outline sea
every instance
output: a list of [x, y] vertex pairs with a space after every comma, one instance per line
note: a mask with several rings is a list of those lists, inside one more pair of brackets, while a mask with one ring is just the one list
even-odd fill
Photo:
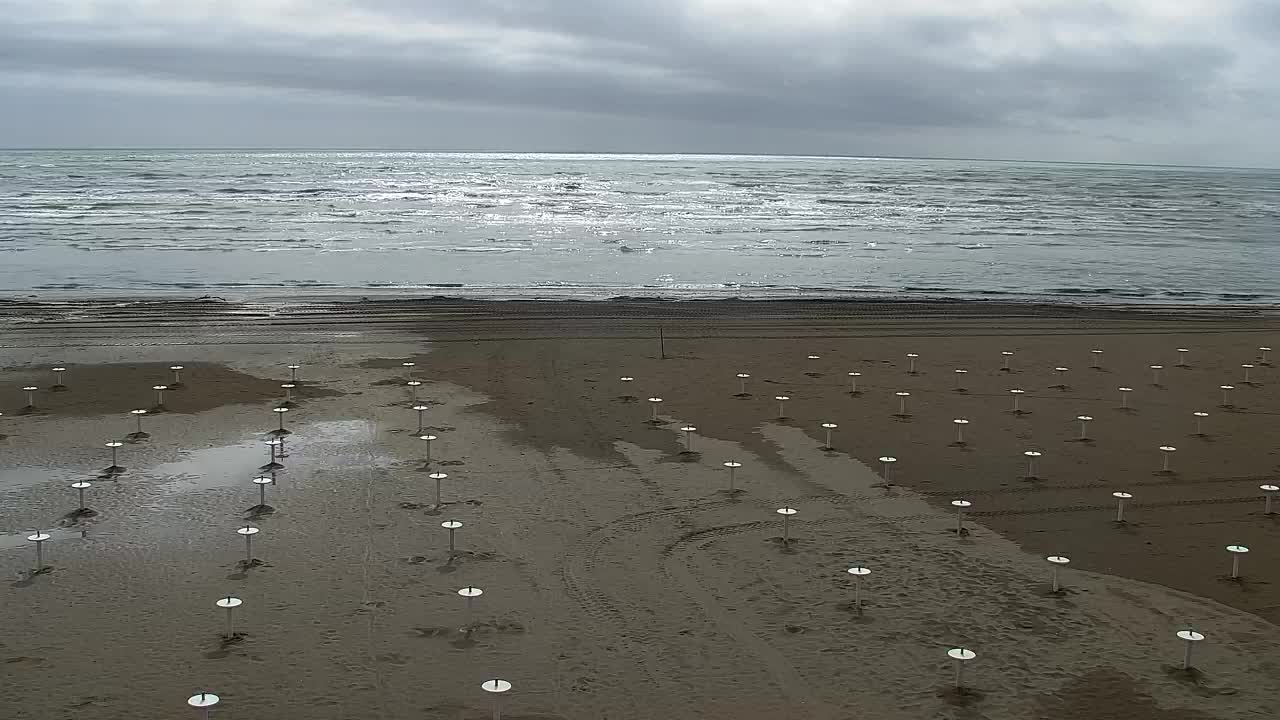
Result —
[[1280, 301], [1280, 170], [933, 159], [690, 155], [528, 154], [340, 151], [0, 150], [0, 293], [10, 296], [171, 295], [233, 298], [310, 295], [596, 299], [613, 298], [974, 298], [1034, 302], [1265, 305]]

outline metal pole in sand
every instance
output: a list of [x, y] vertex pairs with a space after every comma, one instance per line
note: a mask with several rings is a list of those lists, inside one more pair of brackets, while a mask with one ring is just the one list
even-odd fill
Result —
[[1195, 430], [1194, 435], [1197, 437], [1206, 437], [1202, 430], [1202, 420], [1210, 415], [1206, 412], [1201, 411], [1197, 411], [1192, 414], [1195, 418]]
[[861, 592], [862, 578], [871, 574], [871, 570], [865, 567], [859, 566], [855, 566], [847, 569], [847, 573], [853, 576], [855, 587], [854, 607], [857, 614], [862, 614], [862, 601]]
[[279, 421], [278, 428], [270, 433], [276, 437], [281, 437], [293, 434], [288, 430], [284, 428], [284, 415], [289, 412], [291, 408], [285, 407], [272, 408], [272, 412], [276, 413]]
[[512, 690], [512, 684], [506, 680], [500, 679], [493, 679], [484, 682], [482, 685], [483, 690], [492, 694], [494, 698], [493, 716], [493, 720], [501, 720], [501, 702], [502, 694]]
[[290, 370], [291, 375], [290, 378], [290, 382], [296, 384], [298, 381], [297, 376], [297, 372], [301, 366], [296, 364], [291, 364], [286, 367]]
[[955, 687], [958, 691], [963, 689], [962, 679], [964, 663], [972, 660], [977, 657], [976, 653], [970, 650], [963, 648], [952, 648], [947, 651], [947, 655], [955, 661]]
[[1002, 363], [1001, 371], [1006, 372], [1011, 372], [1010, 362], [1014, 354], [1012, 351], [1001, 351]]
[[886, 486], [892, 485], [891, 471], [893, 466], [899, 460], [895, 457], [891, 456], [882, 456], [878, 458], [882, 466], [882, 475]]
[[428, 475], [430, 479], [434, 480], [435, 484], [435, 489], [434, 504], [436, 508], [441, 507], [441, 493], [442, 481], [448, 477], [447, 473], [439, 472], [435, 472]]
[[473, 603], [475, 598], [483, 595], [483, 590], [472, 586], [468, 586], [458, 590], [457, 594], [465, 599], [466, 609], [466, 624], [463, 628], [462, 631], [465, 636], [469, 637], [473, 626]]
[[1056, 594], [1060, 591], [1059, 572], [1062, 567], [1070, 563], [1070, 559], [1064, 556], [1056, 555], [1054, 556], [1049, 556], [1045, 559], [1052, 564], [1051, 583], [1051, 592]]
[[167, 385], [156, 385], [151, 388], [156, 391], [156, 409], [164, 409], [164, 392], [169, 389]]
[[1016, 415], [1024, 414], [1025, 412], [1020, 407], [1020, 399], [1023, 394], [1025, 394], [1025, 390], [1017, 388], [1008, 390], [1012, 397], [1012, 407], [1011, 412]]
[[740, 391], [739, 396], [744, 397], [748, 395], [746, 386], [746, 382], [751, 376], [747, 373], [737, 373], [736, 376], [740, 381]]
[[1125, 501], [1134, 497], [1131, 493], [1120, 491], [1111, 493], [1117, 500], [1117, 506], [1115, 522], [1120, 523], [1126, 522], [1124, 518]]
[[253, 536], [259, 533], [260, 529], [251, 525], [245, 525], [244, 527], [238, 528], [236, 532], [245, 538], [246, 548], [246, 557], [245, 564], [246, 568], [253, 566], [252, 545]]
[[418, 402], [418, 388], [422, 385], [422, 381], [410, 380], [405, 384], [410, 388], [411, 396], [411, 401], [415, 406]]
[[450, 520], [441, 523], [441, 527], [447, 529], [448, 533], [448, 547], [450, 560], [455, 555], [455, 532], [464, 525], [459, 521], [454, 520]]
[[92, 487], [91, 483], [86, 481], [79, 481], [71, 484], [71, 487], [78, 491], [78, 503], [77, 512], [84, 512], [87, 508], [85, 500], [85, 491]]
[[909, 364], [908, 374], [913, 375], [917, 375], [916, 366], [916, 359], [920, 356], [916, 353], [907, 353], [906, 356], [908, 358]]
[[1264, 515], [1270, 516], [1274, 514], [1272, 510], [1273, 496], [1280, 491], [1280, 486], [1273, 484], [1264, 484], [1258, 487], [1264, 494]]
[[964, 427], [970, 423], [969, 420], [962, 418], [957, 418], [952, 420], [956, 427], [956, 438], [955, 445], [965, 445], [964, 434], [963, 436]]
[[229, 595], [216, 601], [215, 605], [226, 610], [226, 631], [225, 636], [230, 639], [235, 637], [233, 619], [233, 613], [234, 609], [242, 605], [243, 601], [239, 598]]
[[416, 363], [410, 361], [408, 362], [402, 362], [401, 365], [405, 368], [406, 374], [406, 379], [412, 380], [413, 369], [416, 365]]
[[651, 405], [652, 410], [651, 417], [649, 422], [654, 423], [659, 423], [658, 408], [663, 399], [657, 396], [648, 398], [648, 401]]
[[33, 534], [26, 537], [28, 541], [34, 543], [36, 554], [36, 565], [34, 571], [35, 575], [44, 571], [43, 543], [51, 539], [52, 535], [38, 530]]
[[1164, 368], [1164, 366], [1159, 364], [1149, 366], [1152, 371], [1152, 386], [1160, 386], [1161, 372]]
[[176, 388], [182, 387], [181, 372], [186, 368], [181, 365], [171, 365], [169, 368], [173, 375], [173, 379], [169, 386]]
[[105, 447], [109, 448], [111, 452], [111, 465], [104, 470], [104, 474], [111, 475], [117, 475], [125, 472], [126, 468], [118, 464], [118, 449], [123, 446], [123, 443], [118, 441], [105, 442]]
[[26, 386], [22, 388], [27, 393], [27, 402], [26, 409], [35, 409], [34, 397], [34, 393], [40, 389], [36, 386]]
[[1194, 643], [1205, 640], [1205, 636], [1191, 628], [1176, 632], [1178, 638], [1184, 641], [1185, 645], [1182, 669], [1185, 671], [1191, 669], [1192, 665], [1192, 650]]
[[1091, 368], [1098, 370], [1102, 370], [1102, 357], [1105, 352], [1101, 349], [1095, 349], [1090, 349], [1091, 357]]
[[1235, 389], [1233, 385], [1225, 384], [1219, 386], [1222, 391], [1222, 402], [1220, 407], [1225, 408], [1232, 408], [1233, 406], [1230, 401], [1230, 391]]
[[418, 426], [416, 434], [422, 434], [424, 429], [423, 425], [424, 421], [424, 414], [429, 408], [429, 406], [423, 405], [414, 405], [412, 409], [417, 412]]
[[627, 394], [627, 386], [634, 381], [634, 377], [630, 376], [620, 376], [619, 380], [623, 385], [623, 389], [624, 395], [621, 397], [631, 400], [635, 400], [634, 396]]
[[52, 370], [55, 374], [55, 384], [50, 387], [50, 390], [55, 392], [64, 391], [67, 389], [63, 382], [66, 369], [67, 368], [59, 366], [60, 367], [53, 367]]
[[426, 451], [424, 464], [429, 465], [432, 461], [432, 441], [437, 440], [439, 437], [431, 434], [419, 435], [419, 439], [426, 443]]
[[697, 426], [685, 425], [680, 428], [681, 431], [685, 433], [685, 444], [686, 446], [685, 453], [693, 453], [692, 437], [692, 433], [697, 430]]
[[1170, 460], [1172, 453], [1176, 451], [1176, 447], [1168, 445], [1163, 445], [1158, 448], [1162, 454], [1162, 464], [1161, 469], [1159, 472], [1163, 474], [1171, 474], [1170, 465]]
[[728, 469], [728, 492], [733, 492], [733, 472], [742, 466], [741, 462], [737, 462], [736, 460], [731, 460], [723, 463]]
[[274, 478], [267, 476], [258, 476], [252, 479], [252, 481], [259, 488], [260, 494], [260, 507], [266, 507], [266, 501], [265, 494], [267, 485], [271, 485], [275, 483]]
[[955, 391], [960, 392], [966, 392], [965, 383], [965, 377], [968, 372], [966, 369], [955, 369], [953, 375], [954, 373], [956, 381]]
[[1270, 366], [1269, 357], [1269, 352], [1271, 352], [1272, 348], [1266, 346], [1262, 346], [1257, 349], [1260, 351], [1260, 364], [1266, 366]]
[[188, 698], [187, 703], [190, 706], [197, 709], [203, 710], [203, 717], [207, 720], [210, 718], [211, 709], [219, 703], [219, 697], [215, 694], [203, 691]]
[[827, 450], [833, 450], [832, 441], [832, 431], [839, 426], [835, 423], [829, 423], [822, 423], [821, 427], [825, 428], [825, 443], [822, 449]]
[[285, 396], [281, 406], [284, 407], [293, 407], [295, 404], [293, 400], [293, 391], [296, 387], [296, 384], [292, 383], [284, 383], [280, 386], [285, 392]]
[[966, 533], [963, 526], [963, 518], [964, 510], [972, 506], [972, 502], [962, 499], [952, 500], [951, 505], [957, 508], [957, 537]]
[[906, 391], [899, 391], [894, 394], [900, 399], [900, 405], [899, 412], [896, 414], [900, 417], [908, 417], [909, 415], [907, 408], [907, 398], [910, 397], [911, 393]]
[[1033, 480], [1037, 479], [1036, 471], [1036, 460], [1042, 456], [1041, 451], [1030, 450], [1022, 452], [1028, 460], [1028, 469], [1025, 479], [1029, 480]]
[[1251, 364], [1246, 363], [1241, 365], [1243, 372], [1242, 385], [1248, 385], [1252, 384], [1250, 378], [1250, 372], [1255, 366]]
[[847, 375], [850, 379], [850, 393], [855, 395], [860, 394], [857, 385], [857, 379], [862, 376], [860, 372], [848, 372]]
[[1068, 390], [1069, 387], [1065, 380], [1065, 375], [1070, 369], [1062, 365], [1054, 368], [1054, 371], [1057, 377], [1057, 383], [1054, 387], [1064, 392]]
[[783, 542], [784, 546], [790, 543], [789, 532], [789, 518], [797, 513], [798, 511], [788, 506], [788, 507], [779, 508], [775, 512], [782, 516], [783, 524]]
[[1084, 415], [1080, 415], [1075, 418], [1080, 422], [1080, 432], [1078, 440], [1083, 441], [1088, 440], [1087, 429], [1088, 424], [1093, 418], [1092, 416]]
[[786, 401], [790, 400], [790, 397], [785, 395], [779, 395], [774, 398], [778, 403], [778, 414], [777, 419], [781, 420], [786, 419], [785, 410], [785, 405]]
[[126, 436], [130, 439], [137, 440], [145, 439], [150, 437], [149, 433], [144, 432], [142, 424], [143, 417], [149, 412], [144, 409], [135, 409], [130, 411], [130, 414], [134, 416], [136, 420], [136, 431]]
[[1186, 360], [1186, 354], [1190, 350], [1187, 348], [1177, 348], [1178, 358], [1177, 367], [1188, 367]]
[[1120, 409], [1125, 410], [1130, 409], [1128, 402], [1128, 394], [1133, 391], [1131, 387], [1122, 387], [1117, 388], [1121, 394]]
[[284, 469], [284, 465], [277, 460], [277, 449], [282, 447], [283, 441], [277, 438], [273, 438], [263, 442], [268, 446], [269, 452], [269, 463], [259, 468], [261, 471], [268, 472]]
[[1232, 554], [1232, 568], [1230, 578], [1233, 580], [1239, 580], [1241, 576], [1239, 570], [1241, 555], [1249, 552], [1249, 547], [1241, 545], [1228, 545], [1226, 548], [1228, 552]]

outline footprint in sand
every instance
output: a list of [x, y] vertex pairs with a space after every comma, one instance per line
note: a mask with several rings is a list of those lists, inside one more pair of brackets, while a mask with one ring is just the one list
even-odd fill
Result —
[[26, 656], [16, 656], [4, 659], [6, 664], [21, 665], [39, 665], [44, 663], [44, 658], [40, 657]]

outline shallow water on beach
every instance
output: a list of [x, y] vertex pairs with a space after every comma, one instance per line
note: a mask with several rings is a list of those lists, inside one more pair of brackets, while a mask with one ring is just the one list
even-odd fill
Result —
[[847, 294], [1114, 302], [1269, 303], [1279, 300], [1280, 245], [1273, 232], [1280, 215], [1280, 171], [915, 159], [330, 152], [2, 151], [0, 161], [0, 291], [51, 294], [218, 294], [222, 296], [343, 292], [494, 297], [602, 298], [623, 295], [678, 297], [787, 297]]

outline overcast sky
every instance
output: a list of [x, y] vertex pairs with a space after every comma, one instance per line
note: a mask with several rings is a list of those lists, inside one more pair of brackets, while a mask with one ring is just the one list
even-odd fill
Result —
[[984, 157], [1280, 166], [1280, 0], [0, 0], [0, 146], [313, 146], [507, 150], [735, 152]]

